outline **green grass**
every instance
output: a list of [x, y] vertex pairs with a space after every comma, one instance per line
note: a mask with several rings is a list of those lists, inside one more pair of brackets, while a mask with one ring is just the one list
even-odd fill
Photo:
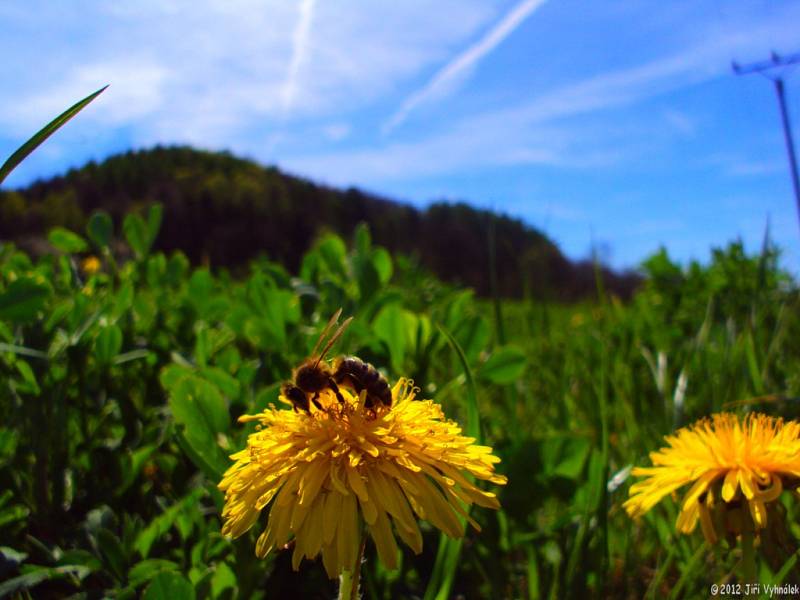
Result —
[[[630, 465], [643, 464], [669, 431], [715, 411], [755, 409], [794, 418], [800, 389], [800, 324], [797, 288], [778, 268], [773, 251], [749, 257], [737, 243], [715, 253], [710, 264], [680, 269], [664, 252], [647, 261], [647, 285], [626, 305], [600, 291], [598, 301], [568, 307], [533, 301], [484, 300], [411, 269], [375, 244], [363, 227], [351, 247], [333, 234], [320, 239], [295, 274], [265, 259], [253, 263], [246, 278], [190, 265], [183, 255], [151, 253], [162, 215], [153, 207], [145, 218], [130, 214], [115, 232], [106, 215], [94, 215], [84, 236], [56, 231], [49, 237], [60, 252], [35, 261], [7, 244], [0, 249], [0, 410], [5, 417], [0, 430], [0, 592], [34, 597], [97, 596], [205, 598], [332, 597], [337, 589], [318, 562], [304, 562], [299, 573], [292, 572], [288, 553], [272, 554], [265, 562], [254, 558], [255, 539], [265, 520], [236, 542], [221, 538], [219, 476], [253, 429], [237, 424], [236, 417], [276, 403], [279, 385], [310, 350], [323, 323], [339, 308], [355, 318], [336, 350], [357, 355], [381, 368], [391, 380], [408, 375], [469, 432], [495, 448], [509, 482], [501, 492], [502, 511], [472, 510], [483, 531], [468, 530], [462, 543], [443, 545], [437, 530], [423, 524], [424, 550], [418, 557], [404, 546], [400, 570], [387, 572], [368, 543], [361, 587], [369, 597], [491, 598], [634, 597], [706, 597], [711, 584], [735, 574], [738, 556], [725, 545], [708, 549], [699, 535], [679, 536], [674, 529], [677, 505], [668, 498], [638, 523], [630, 520], [621, 508], [631, 481], [623, 474]], [[797, 503], [786, 493], [783, 502], [790, 528], [759, 564], [761, 581], [792, 581], [800, 530]], [[91, 276], [80, 270], [81, 258], [91, 253], [102, 258], [103, 270]], [[135, 257], [124, 263], [111, 250], [116, 239], [127, 242]]]

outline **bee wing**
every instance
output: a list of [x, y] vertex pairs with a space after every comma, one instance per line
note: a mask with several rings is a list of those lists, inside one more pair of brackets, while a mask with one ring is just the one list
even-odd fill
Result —
[[328, 334], [328, 333], [338, 320], [342, 312], [341, 307], [330, 319], [321, 333], [312, 351], [310, 356], [313, 357], [317, 356], [317, 352], [322, 342]]
[[343, 333], [349, 325], [354, 318], [351, 316], [343, 322], [341, 326], [338, 329], [331, 337], [318, 357], [315, 364], [319, 364], [319, 363], [333, 345]]

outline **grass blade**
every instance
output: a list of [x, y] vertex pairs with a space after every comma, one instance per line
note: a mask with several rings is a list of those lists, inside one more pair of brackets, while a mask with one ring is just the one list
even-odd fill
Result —
[[503, 321], [501, 300], [499, 296], [496, 257], [496, 222], [494, 217], [492, 217], [489, 224], [488, 239], [489, 261], [490, 289], [492, 297], [494, 312], [496, 340], [498, 344], [503, 345], [507, 342], [504, 329]]
[[[436, 558], [431, 576], [425, 593], [424, 600], [445, 600], [449, 598], [456, 572], [464, 538], [452, 539], [442, 533], [440, 540]], [[465, 431], [466, 435], [476, 438], [478, 444], [482, 444], [480, 420], [477, 403], [477, 394], [473, 375], [463, 351], [457, 342], [447, 330], [439, 325], [439, 329], [446, 338], [458, 357], [465, 376], [466, 392], [466, 422]], [[466, 521], [460, 516], [462, 528], [466, 526]]]
[[696, 573], [703, 565], [703, 558], [708, 550], [708, 542], [703, 542], [697, 549], [685, 567], [681, 576], [675, 586], [672, 590], [670, 596], [670, 600], [673, 600], [680, 597], [684, 587], [695, 578]]
[[105, 90], [108, 86], [108, 84], [75, 104], [59, 115], [44, 127], [26, 142], [10, 156], [0, 168], [0, 185], [11, 172], [11, 171], [56, 131], [60, 128]]
[[794, 568], [800, 558], [800, 550], [792, 554], [777, 573], [773, 577], [771, 581], [771, 585], [776, 586], [782, 585], [785, 578]]
[[466, 391], [466, 422], [465, 431], [468, 436], [475, 437], [478, 444], [483, 444], [477, 400], [477, 395], [474, 377], [470, 368], [466, 357], [461, 347], [452, 335], [440, 325], [439, 330], [447, 339], [451, 347], [458, 357], [465, 377]]
[[12, 344], [0, 343], [0, 352], [8, 352], [32, 357], [47, 360], [49, 359], [48, 353], [26, 347]]

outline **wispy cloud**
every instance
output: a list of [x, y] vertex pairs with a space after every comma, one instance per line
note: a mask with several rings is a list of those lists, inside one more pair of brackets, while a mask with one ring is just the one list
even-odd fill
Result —
[[684, 112], [679, 110], [670, 109], [665, 111], [663, 115], [664, 120], [674, 131], [683, 136], [691, 137], [696, 133], [697, 127], [696, 121]]
[[[752, 178], [759, 178], [779, 174], [789, 174], [789, 164], [784, 153], [784, 150], [777, 135], [768, 136], [767, 141], [760, 140], [752, 141], [747, 147], [739, 147], [713, 153], [700, 158], [695, 163], [698, 168], [706, 170], [713, 170], [723, 175], [740, 181]], [[752, 199], [748, 195], [747, 202]]]
[[[308, 121], [337, 122], [397, 91], [398, 82], [408, 81], [436, 63], [452, 48], [462, 44], [490, 21], [495, 11], [486, 0], [442, 0], [423, 9], [422, 2], [382, 0], [363, 4], [305, 1], [293, 3], [276, 0], [171, 0], [167, 3], [153, 0], [124, 4], [88, 0], [79, 12], [53, 6], [45, 0], [31, 0], [25, 7], [0, 3], [0, 51], [21, 57], [0, 65], [0, 77], [15, 84], [0, 90], [0, 129], [5, 136], [22, 137], [75, 101], [108, 82], [110, 91], [81, 116], [82, 121], [123, 128], [130, 144], [147, 145], [161, 142], [190, 143], [254, 153], [263, 161], [275, 157], [266, 141], [291, 113], [293, 126], [308, 127]], [[446, 18], [457, 12], [459, 19]]]
[[531, 14], [547, 0], [523, 0], [509, 12], [489, 31], [476, 43], [471, 46], [457, 56], [437, 72], [427, 84], [409, 96], [400, 107], [386, 122], [383, 127], [383, 132], [387, 133], [405, 121], [410, 113], [420, 105], [441, 96], [452, 88], [456, 82], [505, 39]]
[[451, 174], [467, 169], [517, 165], [539, 165], [562, 168], [605, 168], [641, 159], [642, 148], [656, 143], [654, 138], [663, 134], [663, 128], [646, 117], [633, 124], [628, 108], [653, 98], [714, 80], [729, 73], [729, 57], [737, 53], [747, 55], [758, 51], [766, 38], [780, 41], [793, 35], [790, 29], [781, 29], [766, 21], [759, 24], [749, 23], [712, 38], [698, 35], [694, 43], [634, 65], [609, 70], [558, 86], [522, 103], [450, 119], [442, 128], [407, 141], [379, 140], [367, 147], [345, 149], [317, 154], [285, 155], [280, 162], [298, 172], [312, 172], [336, 184], [366, 183], [373, 185], [404, 178]]
[[303, 0], [300, 9], [300, 13], [292, 39], [292, 55], [287, 77], [282, 92], [283, 111], [287, 113], [291, 110], [298, 87], [298, 78], [299, 72], [308, 52], [311, 24], [314, 12], [315, 0]]

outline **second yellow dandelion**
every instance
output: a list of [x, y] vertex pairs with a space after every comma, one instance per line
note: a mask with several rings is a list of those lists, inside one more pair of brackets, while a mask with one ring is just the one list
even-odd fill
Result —
[[751, 414], [742, 419], [731, 413], [721, 413], [700, 421], [665, 438], [668, 446], [650, 454], [653, 467], [633, 469], [632, 474], [646, 478], [630, 487], [630, 497], [623, 505], [631, 517], [639, 517], [648, 511], [664, 497], [685, 485], [693, 484], [682, 500], [676, 528], [683, 533], [693, 532], [699, 519], [706, 540], [714, 544], [722, 533], [738, 534], [757, 531], [767, 526], [768, 506], [778, 498], [787, 485], [797, 486], [800, 479], [800, 423], [793, 421], [788, 422], [761, 414]]

